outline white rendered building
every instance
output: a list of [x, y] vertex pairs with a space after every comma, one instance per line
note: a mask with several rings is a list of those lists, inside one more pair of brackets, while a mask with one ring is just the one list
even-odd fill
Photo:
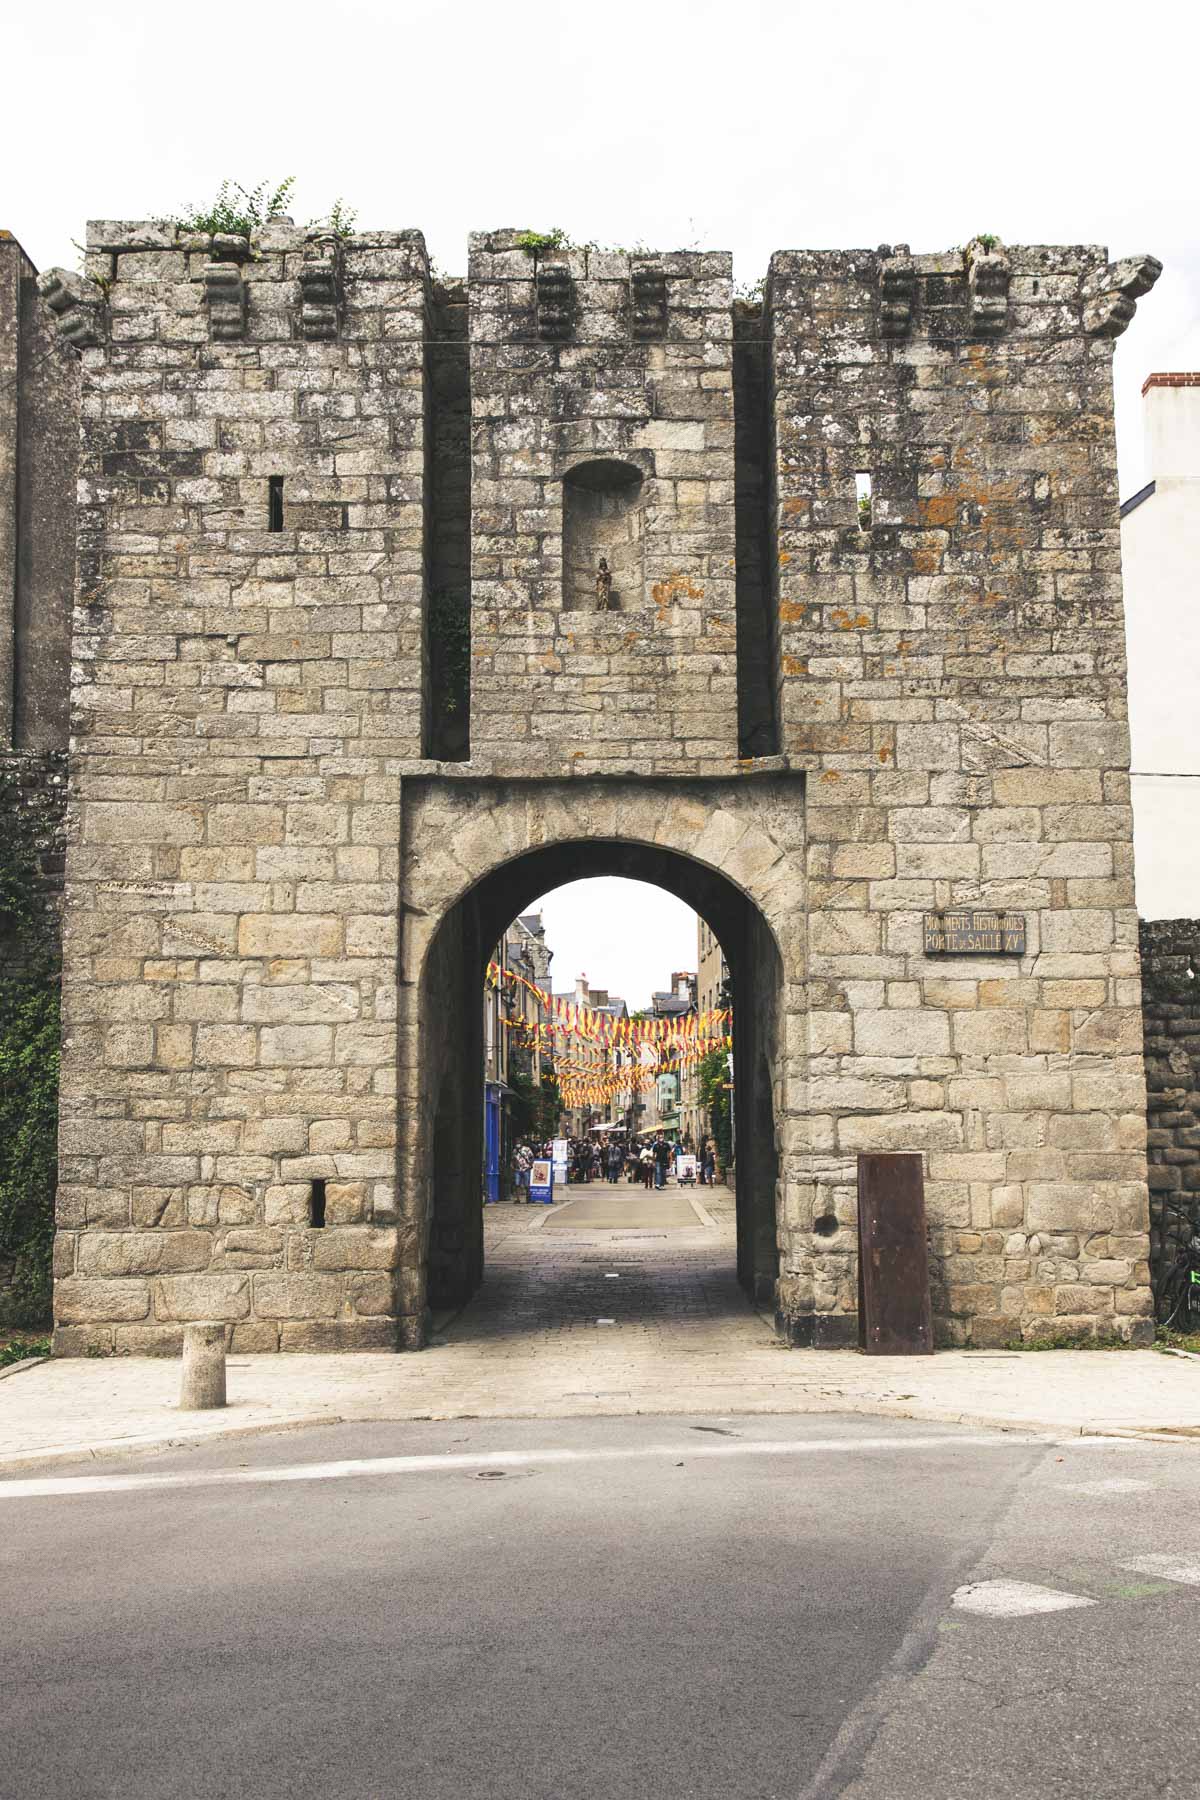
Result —
[[1147, 484], [1121, 506], [1132, 757], [1138, 911], [1143, 918], [1196, 917], [1200, 912], [1200, 372], [1151, 373], [1143, 386]]

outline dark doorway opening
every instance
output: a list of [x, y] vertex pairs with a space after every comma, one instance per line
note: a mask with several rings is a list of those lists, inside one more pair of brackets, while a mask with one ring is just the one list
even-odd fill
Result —
[[645, 843], [606, 839], [562, 842], [528, 851], [488, 873], [450, 909], [431, 941], [422, 977], [421, 1118], [427, 1154], [420, 1159], [426, 1171], [427, 1312], [462, 1307], [484, 1278], [483, 1173], [485, 1162], [484, 1054], [481, 999], [489, 960], [507, 927], [542, 894], [584, 878], [614, 875], [660, 887], [699, 913], [719, 940], [729, 967], [736, 1008], [733, 1093], [736, 1148], [736, 1260], [738, 1281], [757, 1306], [772, 1308], [778, 1271], [777, 1214], [780, 1179], [774, 1071], [780, 1066], [782, 964], [773, 934], [755, 903], [721, 872], [679, 852]]

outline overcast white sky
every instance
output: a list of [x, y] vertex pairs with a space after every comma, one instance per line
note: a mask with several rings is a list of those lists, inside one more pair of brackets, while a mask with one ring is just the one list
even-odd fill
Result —
[[586, 974], [592, 987], [605, 988], [626, 1000], [631, 1012], [648, 1006], [652, 991], [669, 991], [672, 972], [697, 970], [697, 922], [695, 913], [681, 901], [650, 884], [614, 877], [583, 880], [553, 890], [531, 909], [542, 912], [548, 945], [555, 954], [551, 972], [553, 990], [562, 993], [573, 991], [577, 975]]
[[[1142, 485], [1140, 382], [1151, 368], [1200, 368], [1200, 245], [1196, 228], [1198, 13], [1189, 0], [1144, 0], [1136, 6], [1065, 0], [964, 0], [938, 8], [859, 0], [853, 7], [782, 0], [607, 0], [596, 6], [431, 0], [300, 0], [139, 9], [103, 0], [7, 9], [0, 156], [5, 184], [0, 219], [41, 267], [72, 263], [88, 217], [154, 217], [209, 198], [226, 174], [246, 182], [297, 175], [295, 217], [306, 221], [344, 195], [364, 227], [421, 227], [441, 268], [461, 272], [470, 228], [563, 225], [576, 239], [732, 248], [738, 280], [757, 280], [773, 248], [856, 246], [905, 241], [918, 251], [946, 248], [987, 229], [1012, 242], [1107, 242], [1114, 255], [1151, 250], [1167, 268], [1116, 352], [1122, 495]], [[663, 932], [659, 963], [669, 974], [676, 938], [643, 907], [638, 940]]]

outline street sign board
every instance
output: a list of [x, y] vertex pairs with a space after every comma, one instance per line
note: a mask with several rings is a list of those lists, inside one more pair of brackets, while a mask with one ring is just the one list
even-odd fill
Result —
[[927, 954], [1025, 955], [1026, 950], [1026, 922], [1024, 914], [984, 909], [958, 909], [924, 915], [923, 951]]
[[531, 1203], [553, 1204], [554, 1167], [550, 1159], [537, 1159], [532, 1163], [530, 1173], [529, 1199]]

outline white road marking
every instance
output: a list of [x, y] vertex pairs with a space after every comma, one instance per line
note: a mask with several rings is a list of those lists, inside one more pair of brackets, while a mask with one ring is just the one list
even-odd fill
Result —
[[1200, 1586], [1200, 1558], [1181, 1556], [1175, 1553], [1157, 1553], [1144, 1555], [1120, 1562], [1117, 1566], [1126, 1571], [1154, 1576], [1170, 1581], [1187, 1585]]
[[755, 1457], [1013, 1447], [1024, 1448], [1038, 1440], [1007, 1433], [981, 1433], [973, 1435], [828, 1439], [789, 1441], [743, 1439], [719, 1444], [688, 1442], [587, 1450], [557, 1449], [423, 1454], [333, 1462], [158, 1474], [141, 1474], [0, 1480], [0, 1500], [247, 1484], [371, 1478], [496, 1467], [515, 1468], [630, 1462], [668, 1458], [676, 1462], [684, 1455], [687, 1461]]
[[1112, 1477], [1085, 1482], [1067, 1484], [1067, 1491], [1080, 1494], [1095, 1496], [1138, 1493], [1152, 1490], [1154, 1484], [1148, 1481], [1129, 1478]]
[[998, 1618], [1028, 1616], [1096, 1605], [1096, 1600], [1030, 1583], [1005, 1579], [994, 1579], [965, 1585], [957, 1589], [952, 1598], [952, 1604], [959, 1609], [982, 1616]]

